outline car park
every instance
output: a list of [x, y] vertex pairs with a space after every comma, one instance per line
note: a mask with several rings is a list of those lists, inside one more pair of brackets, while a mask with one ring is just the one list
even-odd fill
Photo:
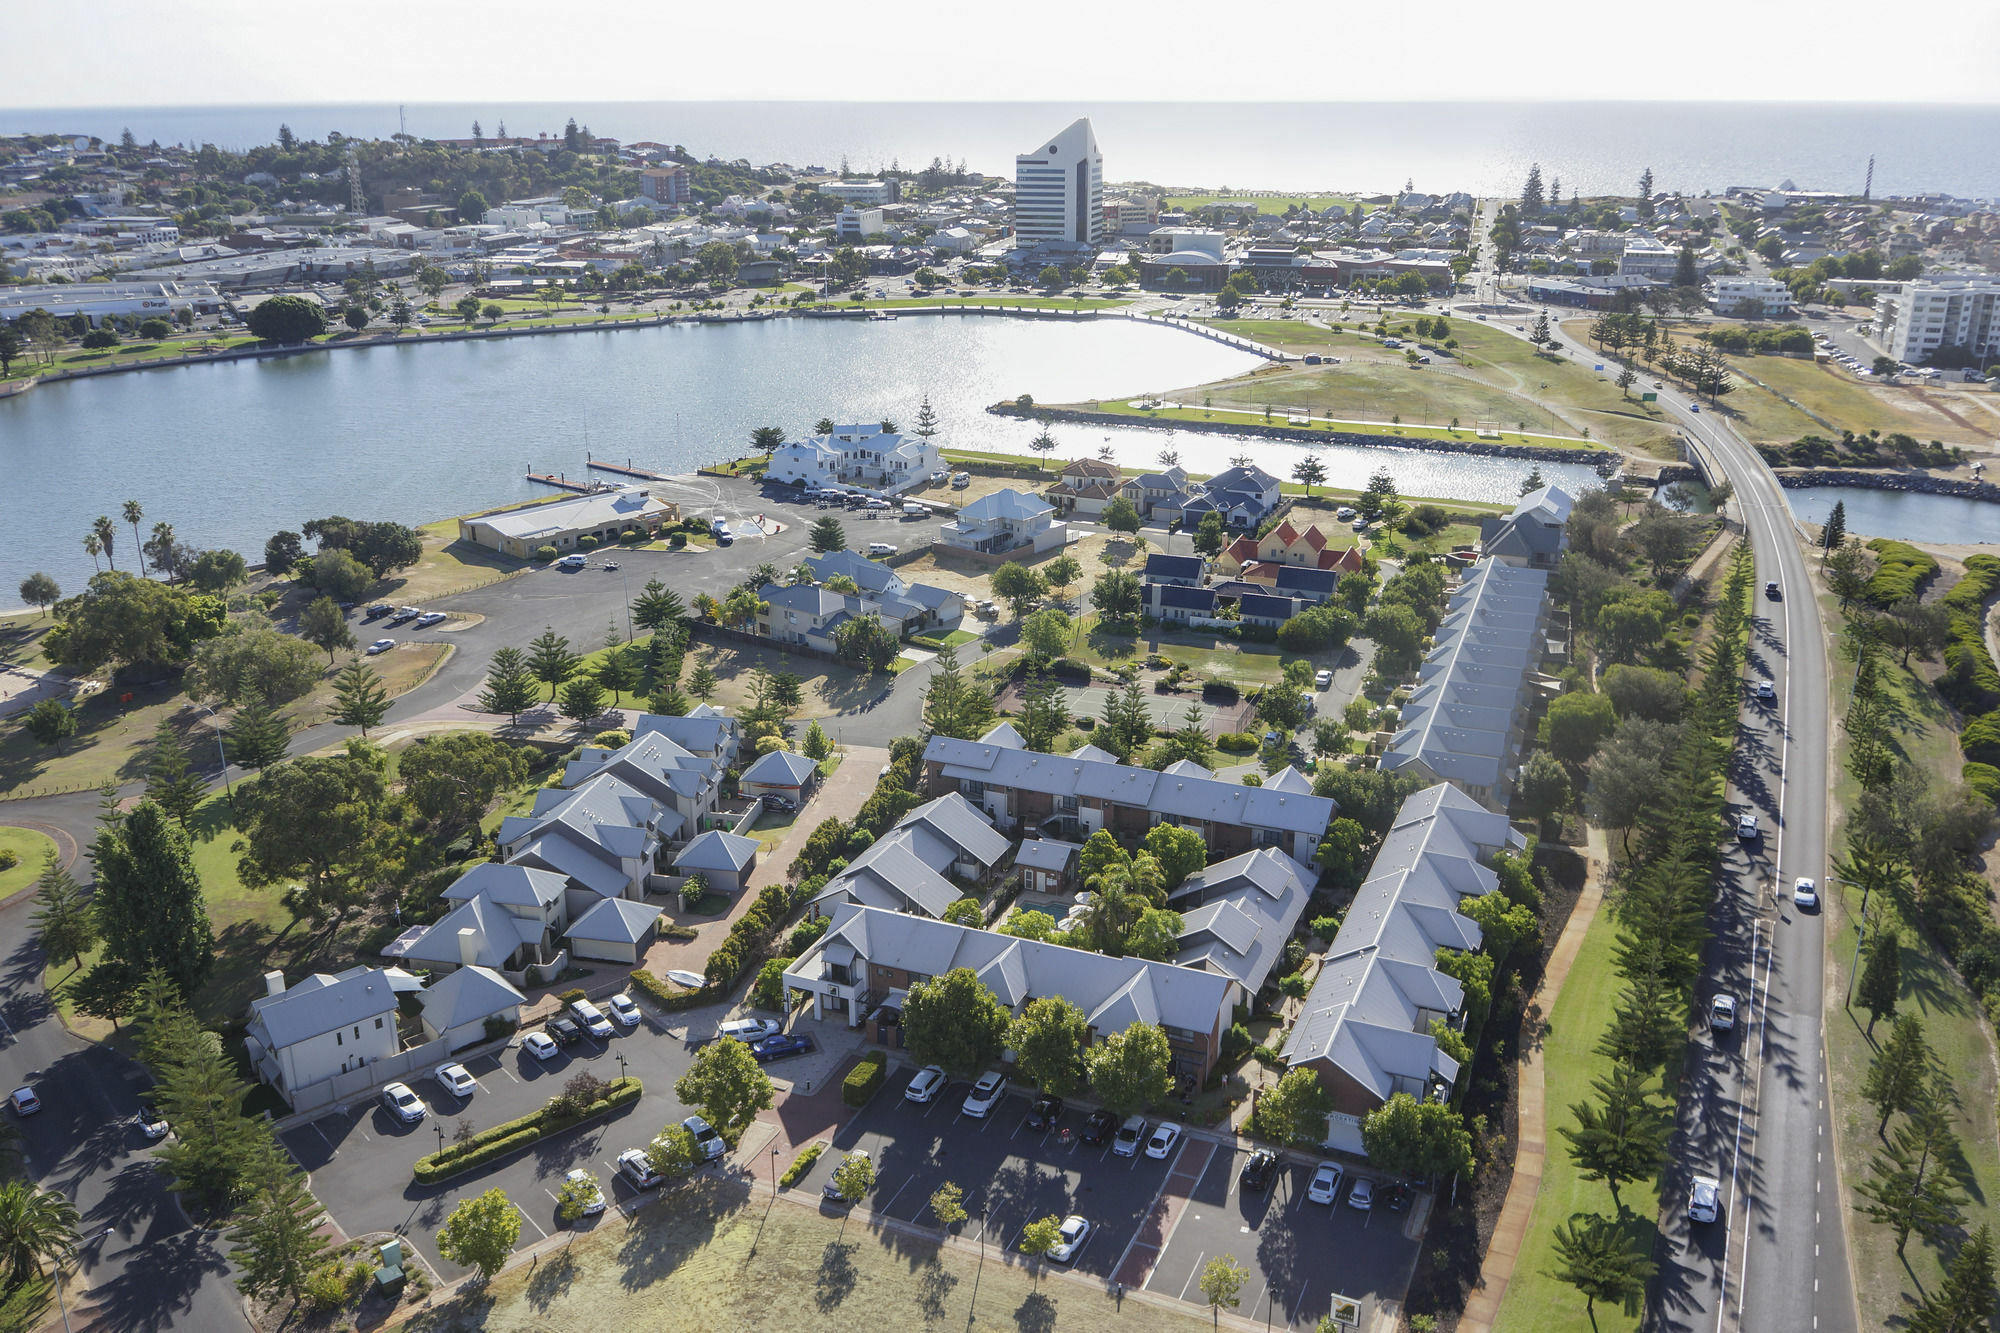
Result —
[[1350, 1188], [1347, 1198], [1348, 1205], [1359, 1211], [1368, 1211], [1372, 1209], [1374, 1198], [1373, 1181], [1364, 1177], [1357, 1177]]
[[445, 613], [433, 611], [423, 613], [416, 617], [413, 623], [414, 628], [427, 628], [444, 622], [448, 617]]
[[38, 1096], [32, 1088], [23, 1087], [17, 1089], [10, 1095], [9, 1104], [12, 1110], [19, 1116], [26, 1116], [38, 1113], [42, 1108], [42, 1104]]
[[542, 1032], [533, 1032], [525, 1035], [522, 1042], [522, 1049], [537, 1059], [545, 1062], [556, 1058], [559, 1052], [555, 1042]]
[[1815, 880], [1809, 877], [1799, 877], [1795, 883], [1793, 894], [1794, 905], [1803, 910], [1815, 910], [1819, 906]]
[[581, 1215], [586, 1216], [601, 1214], [605, 1209], [606, 1203], [602, 1189], [592, 1174], [583, 1168], [575, 1168], [564, 1174], [564, 1191], [569, 1193], [573, 1188], [581, 1199]]
[[1033, 1102], [1026, 1118], [1026, 1126], [1030, 1131], [1046, 1133], [1054, 1128], [1065, 1106], [1062, 1098], [1045, 1093], [1038, 1096]]
[[150, 1141], [157, 1141], [165, 1137], [170, 1131], [169, 1121], [150, 1103], [142, 1103], [135, 1118], [135, 1122], [146, 1139]]
[[629, 995], [621, 992], [610, 997], [606, 1002], [611, 1016], [619, 1025], [629, 1028], [638, 1026], [642, 1018], [640, 1011]]
[[1101, 1108], [1094, 1111], [1087, 1117], [1081, 1136], [1083, 1143], [1088, 1146], [1102, 1146], [1110, 1138], [1118, 1123], [1118, 1119], [1114, 1112]]
[[759, 1039], [751, 1047], [752, 1056], [761, 1064], [811, 1051], [814, 1047], [811, 1038], [803, 1033], [784, 1034], [780, 1033]]
[[[834, 1178], [830, 1177], [822, 1189], [822, 1197], [828, 1201], [841, 1202], [850, 1202], [841, 1191]], [[870, 1156], [866, 1150], [856, 1149], [848, 1154], [843, 1163], [857, 1160], [868, 1161]]]
[[391, 638], [382, 638], [370, 643], [365, 651], [367, 656], [379, 655], [392, 649], [396, 646], [396, 641]]
[[613, 1034], [612, 1024], [602, 1011], [586, 998], [571, 1002], [570, 1011], [577, 1023], [593, 1037], [607, 1041]]
[[1687, 1212], [1690, 1221], [1709, 1224], [1717, 1219], [1719, 1209], [1720, 1181], [1714, 1177], [1696, 1174], [1691, 1184]]
[[905, 1090], [905, 1098], [909, 1101], [926, 1104], [934, 1100], [948, 1080], [942, 1067], [932, 1065], [921, 1069], [913, 1078]]
[[393, 1082], [382, 1089], [380, 1099], [385, 1108], [405, 1123], [415, 1123], [421, 1121], [427, 1113], [427, 1108], [420, 1098], [405, 1083]]
[[722, 1023], [718, 1029], [718, 1038], [736, 1040], [749, 1044], [765, 1037], [777, 1034], [781, 1029], [777, 1022], [769, 1019], [737, 1019]]
[[478, 1086], [472, 1074], [462, 1064], [447, 1063], [438, 1066], [434, 1072], [434, 1078], [447, 1092], [460, 1099], [470, 1098]]
[[1728, 1032], [1734, 1028], [1737, 1014], [1737, 1004], [1733, 995], [1726, 993], [1718, 993], [1712, 998], [1709, 1009], [1709, 1025], [1712, 1031], [1719, 1034]]
[[702, 1161], [711, 1161], [721, 1157], [726, 1153], [728, 1145], [717, 1131], [698, 1115], [691, 1115], [682, 1120], [682, 1126], [694, 1139], [697, 1153]]
[[665, 1179], [652, 1168], [649, 1158], [645, 1150], [634, 1148], [620, 1153], [616, 1159], [618, 1172], [636, 1189], [645, 1190], [657, 1187]]
[[582, 1029], [570, 1018], [559, 1015], [549, 1020], [545, 1025], [546, 1032], [560, 1045], [566, 1046], [578, 1043], [582, 1038]]
[[1277, 1158], [1275, 1153], [1267, 1149], [1258, 1149], [1250, 1154], [1239, 1172], [1239, 1181], [1243, 1189], [1260, 1192], [1268, 1188], [1277, 1170]]
[[1181, 1126], [1172, 1122], [1163, 1122], [1154, 1129], [1147, 1142], [1145, 1151], [1148, 1158], [1163, 1160], [1168, 1157], [1178, 1143], [1182, 1133]]
[[980, 1076], [962, 1103], [962, 1114], [976, 1118], [986, 1118], [1002, 1098], [1004, 1091], [1004, 1075], [996, 1071], [988, 1071]]
[[1056, 1262], [1068, 1264], [1072, 1262], [1081, 1251], [1092, 1230], [1091, 1224], [1078, 1214], [1065, 1217], [1060, 1226], [1058, 1242], [1047, 1251], [1049, 1258]]

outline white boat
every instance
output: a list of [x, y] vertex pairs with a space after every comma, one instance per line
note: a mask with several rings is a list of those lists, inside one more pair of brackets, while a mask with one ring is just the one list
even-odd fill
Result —
[[667, 979], [689, 989], [699, 989], [705, 985], [705, 978], [700, 974], [684, 970], [670, 970], [665, 973]]

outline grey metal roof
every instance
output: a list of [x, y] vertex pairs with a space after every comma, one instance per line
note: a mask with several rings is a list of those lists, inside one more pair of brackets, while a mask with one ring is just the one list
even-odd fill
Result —
[[250, 1027], [267, 1049], [276, 1050], [346, 1027], [395, 1013], [398, 1001], [385, 970], [358, 966], [336, 974], [316, 973], [294, 984], [280, 995], [260, 997], [252, 1001]]
[[753, 860], [761, 845], [757, 839], [734, 834], [723, 830], [710, 830], [701, 834], [687, 844], [673, 862], [675, 868], [683, 871], [724, 870], [740, 873]]
[[775, 785], [802, 786], [817, 770], [817, 763], [806, 756], [781, 750], [774, 750], [759, 758], [741, 773], [739, 782]]
[[1213, 589], [1172, 584], [1151, 583], [1144, 586], [1150, 598], [1158, 606], [1192, 611], [1213, 612], [1217, 595]]
[[1079, 844], [1056, 839], [1027, 839], [1022, 842], [1015, 856], [1015, 866], [1052, 872], [1062, 872], [1068, 869], [1081, 848]]
[[1183, 913], [1184, 925], [1175, 961], [1184, 966], [1201, 966], [1235, 977], [1253, 996], [1264, 983], [1309, 901], [1316, 875], [1274, 848], [1259, 848], [1198, 870], [1168, 895], [1168, 906]]
[[626, 749], [638, 746], [641, 739], [654, 736], [670, 741], [693, 757], [725, 750], [736, 731], [735, 720], [703, 704], [683, 716], [643, 714], [636, 721], [633, 744]]
[[993, 492], [964, 506], [959, 513], [959, 526], [968, 526], [1005, 520], [1022, 521], [1053, 513], [1053, 506], [1040, 497], [1010, 488]]
[[1198, 556], [1186, 556], [1155, 552], [1148, 556], [1143, 573], [1144, 577], [1149, 580], [1188, 579], [1198, 581], [1202, 577], [1204, 561]]
[[475, 965], [458, 969], [425, 988], [419, 997], [425, 1019], [433, 1030], [441, 1032], [501, 1014], [526, 1002], [526, 997], [502, 976], [487, 967]]
[[457, 932], [468, 927], [476, 933], [478, 949], [472, 962], [496, 969], [504, 967], [511, 955], [523, 945], [539, 942], [542, 933], [540, 923], [515, 916], [504, 907], [483, 897], [471, 898], [453, 909], [404, 949], [403, 958], [455, 967], [462, 963]]
[[1574, 497], [1558, 486], [1546, 486], [1521, 497], [1514, 511], [1503, 518], [1489, 518], [1482, 522], [1481, 552], [1490, 557], [1528, 558], [1559, 556], [1566, 546], [1566, 525], [1574, 505]]
[[898, 822], [899, 829], [922, 826], [951, 845], [958, 853], [952, 859], [972, 859], [989, 868], [998, 863], [1010, 846], [1009, 840], [995, 829], [990, 818], [958, 793], [949, 793], [913, 809]]
[[637, 945], [660, 919], [662, 909], [629, 899], [604, 899], [577, 919], [565, 933], [565, 938]]
[[852, 549], [846, 549], [819, 555], [808, 555], [802, 559], [822, 584], [833, 577], [844, 575], [853, 579], [858, 587], [865, 591], [901, 590], [903, 581], [895, 570]]
[[487, 862], [469, 869], [443, 891], [441, 897], [462, 902], [477, 897], [504, 905], [542, 908], [559, 900], [565, 891], [566, 881], [563, 875], [526, 866]]

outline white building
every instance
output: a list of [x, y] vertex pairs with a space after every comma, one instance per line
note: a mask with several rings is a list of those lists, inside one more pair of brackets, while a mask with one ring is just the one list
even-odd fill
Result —
[[837, 218], [837, 237], [844, 242], [882, 234], [886, 228], [884, 211], [880, 208], [857, 209], [851, 205], [842, 209]]
[[2000, 280], [1991, 277], [1944, 282], [1912, 282], [1893, 296], [1877, 296], [1878, 328], [1887, 354], [1899, 361], [1915, 365], [1945, 347], [1964, 347], [1981, 366], [2000, 357]]
[[1104, 238], [1103, 161], [1088, 119], [1082, 117], [1035, 151], [1016, 156], [1015, 228], [1018, 243], [1023, 247], [1052, 242], [1097, 246]]
[[528, 559], [544, 544], [560, 550], [572, 549], [583, 536], [592, 536], [600, 542], [614, 542], [630, 527], [650, 534], [679, 515], [678, 505], [654, 497], [645, 487], [634, 486], [582, 495], [460, 520], [460, 539], [519, 558]]
[[1036, 553], [1061, 547], [1067, 540], [1067, 525], [1054, 521], [1052, 504], [1038, 496], [1010, 488], [997, 491], [965, 505], [955, 520], [939, 526], [938, 544], [986, 554], [1000, 554], [1031, 546]]
[[1708, 297], [1715, 313], [1734, 316], [1768, 317], [1792, 313], [1794, 306], [1792, 293], [1785, 284], [1769, 280], [1718, 277], [1710, 281]]
[[394, 1056], [399, 1050], [396, 990], [386, 970], [357, 966], [335, 975], [315, 974], [287, 989], [281, 972], [265, 974], [266, 995], [252, 1001], [247, 1031], [249, 1057], [260, 1075], [290, 1099], [294, 1091]]
[[838, 426], [832, 434], [785, 443], [773, 452], [765, 475], [774, 482], [818, 486], [849, 484], [892, 492], [917, 483], [944, 466], [938, 446], [923, 437], [883, 431], [879, 424]]
[[899, 195], [899, 186], [895, 181], [870, 180], [857, 182], [834, 182], [817, 187], [820, 192], [848, 204], [878, 205], [896, 202]]
[[64, 283], [0, 288], [0, 321], [10, 321], [39, 308], [59, 317], [121, 315], [168, 317], [182, 309], [206, 312], [218, 308], [221, 302], [213, 286], [204, 282], [128, 282], [124, 283]]

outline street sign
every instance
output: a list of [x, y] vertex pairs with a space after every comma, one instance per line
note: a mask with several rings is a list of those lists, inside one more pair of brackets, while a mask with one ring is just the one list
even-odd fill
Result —
[[1657, 392], [1648, 391], [1641, 394], [1641, 401], [1645, 403], [1656, 402], [1658, 398]]
[[1347, 1327], [1359, 1327], [1361, 1315], [1360, 1301], [1336, 1294], [1331, 1297], [1331, 1306], [1330, 1317], [1336, 1324]]

